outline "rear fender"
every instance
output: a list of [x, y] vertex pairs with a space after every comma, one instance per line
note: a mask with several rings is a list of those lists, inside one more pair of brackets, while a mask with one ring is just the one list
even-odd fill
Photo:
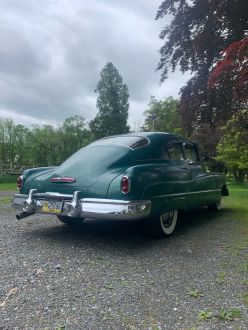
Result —
[[228, 196], [229, 194], [229, 190], [227, 188], [226, 182], [226, 178], [224, 174], [222, 173], [216, 173], [215, 175], [216, 183], [216, 187], [217, 189], [221, 189], [221, 196]]
[[[184, 167], [182, 162], [178, 162], [170, 163], [163, 162], [163, 164], [154, 164], [140, 165], [128, 168], [125, 172], [120, 175], [113, 180], [109, 188], [108, 194], [108, 198], [121, 198], [131, 200], [152, 200], [152, 210], [154, 204], [156, 210], [160, 209], [164, 210], [164, 205], [171, 209], [176, 207], [184, 208], [184, 201], [181, 199], [174, 200], [168, 195], [179, 192], [184, 192], [187, 188], [186, 181], [192, 181], [192, 174]], [[128, 176], [131, 182], [131, 192], [125, 195], [121, 193], [120, 185], [121, 179], [124, 175]]]
[[46, 173], [54, 171], [56, 169], [56, 165], [55, 167], [41, 167], [29, 169], [25, 170], [22, 174], [23, 179], [23, 183], [22, 187], [20, 191], [21, 193], [26, 194], [29, 192], [32, 181], [39, 176]]

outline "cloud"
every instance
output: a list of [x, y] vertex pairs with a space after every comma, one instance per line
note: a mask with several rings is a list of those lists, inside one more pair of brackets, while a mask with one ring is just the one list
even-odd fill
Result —
[[0, 27], [0, 116], [18, 117], [20, 122], [29, 124], [33, 118], [34, 122], [59, 123], [67, 117], [77, 114], [83, 116], [89, 121], [95, 116], [97, 95], [94, 91], [98, 82], [101, 69], [110, 60], [118, 69], [129, 89], [130, 97], [130, 113], [129, 120], [130, 124], [143, 121], [142, 115], [152, 94], [161, 98], [171, 95], [176, 96], [179, 88], [183, 83], [185, 79], [178, 73], [160, 87], [159, 84], [160, 74], [155, 69], [159, 60], [158, 50], [161, 45], [158, 35], [163, 24], [154, 20], [156, 12], [161, 1], [123, 0], [118, 2], [113, 0], [84, 2], [77, 0], [48, 0], [40, 2], [35, 2], [31, 0], [2, 0]]

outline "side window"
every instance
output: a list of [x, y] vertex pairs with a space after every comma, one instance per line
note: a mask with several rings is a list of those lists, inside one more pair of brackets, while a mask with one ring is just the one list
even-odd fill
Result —
[[183, 160], [184, 158], [182, 147], [181, 143], [175, 143], [177, 144], [172, 144], [166, 147], [168, 148], [165, 149], [170, 159], [172, 159]]
[[196, 148], [195, 147], [191, 145], [185, 144], [184, 147], [186, 159], [192, 161], [196, 161], [198, 160]]

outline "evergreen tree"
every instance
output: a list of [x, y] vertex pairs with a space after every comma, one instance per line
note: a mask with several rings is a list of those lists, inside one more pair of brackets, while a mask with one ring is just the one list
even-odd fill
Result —
[[123, 79], [118, 71], [110, 61], [105, 66], [101, 72], [100, 77], [96, 90], [99, 94], [97, 100], [97, 106], [98, 112], [96, 116], [90, 123], [90, 127], [93, 134], [97, 139], [103, 137], [117, 134], [126, 133], [130, 130], [127, 124], [129, 104], [128, 100], [129, 96], [127, 85], [123, 83]]

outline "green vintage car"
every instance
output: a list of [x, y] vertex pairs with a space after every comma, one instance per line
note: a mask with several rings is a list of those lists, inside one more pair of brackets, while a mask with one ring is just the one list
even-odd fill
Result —
[[79, 150], [58, 167], [44, 167], [25, 170], [19, 178], [17, 183], [20, 193], [13, 196], [13, 206], [22, 210], [16, 216], [18, 220], [37, 213], [56, 215], [63, 223], [70, 225], [82, 222], [84, 218], [121, 220], [132, 219], [140, 219], [147, 227], [150, 233], [158, 237], [165, 237], [172, 234], [176, 228], [179, 211], [199, 208], [207, 206], [213, 210], [220, 210], [222, 196], [228, 195], [224, 174], [207, 172], [199, 157], [198, 150], [196, 144], [180, 136], [168, 133], [150, 133], [135, 133], [108, 137], [98, 140]]

